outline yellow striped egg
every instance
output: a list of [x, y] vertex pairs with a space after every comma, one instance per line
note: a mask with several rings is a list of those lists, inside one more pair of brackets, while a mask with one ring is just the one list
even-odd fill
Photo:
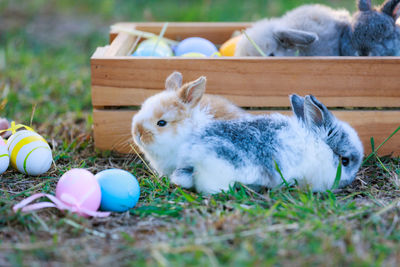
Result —
[[7, 169], [9, 165], [9, 156], [7, 148], [5, 145], [1, 145], [0, 143], [0, 174], [4, 173]]
[[43, 137], [33, 131], [23, 130], [17, 132], [10, 137], [7, 141], [7, 146], [10, 157], [10, 161], [12, 166], [16, 169], [22, 173], [30, 175], [40, 175], [46, 172], [50, 169], [52, 162], [52, 152], [48, 144]]

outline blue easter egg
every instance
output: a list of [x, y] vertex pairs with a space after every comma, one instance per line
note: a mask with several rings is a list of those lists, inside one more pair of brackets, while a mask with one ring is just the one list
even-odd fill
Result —
[[200, 37], [191, 37], [185, 39], [178, 44], [175, 50], [176, 57], [177, 56], [181, 56], [188, 53], [198, 53], [203, 54], [207, 56], [211, 56], [212, 55], [218, 51], [214, 44], [208, 40]]
[[110, 169], [99, 172], [95, 176], [100, 184], [101, 192], [101, 200], [100, 209], [106, 211], [123, 212], [128, 210], [134, 207], [137, 203], [139, 199], [140, 194], [140, 190], [139, 183], [133, 175], [126, 171], [119, 169]]
[[172, 56], [173, 54], [172, 50], [167, 43], [161, 40], [160, 39], [157, 45], [157, 38], [153, 38], [144, 41], [140, 43], [136, 50], [132, 55], [133, 56], [150, 56], [163, 57]]

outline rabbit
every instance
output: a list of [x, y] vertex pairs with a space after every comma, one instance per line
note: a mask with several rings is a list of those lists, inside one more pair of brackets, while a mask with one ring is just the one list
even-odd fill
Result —
[[177, 154], [177, 167], [170, 177], [172, 182], [184, 188], [194, 188], [199, 192], [211, 194], [226, 190], [235, 182], [240, 182], [246, 185], [273, 188], [281, 185], [283, 180], [274, 165], [277, 164], [286, 182], [292, 184], [296, 181], [301, 185], [308, 185], [314, 191], [322, 191], [333, 188], [339, 162], [341, 161], [342, 167], [341, 179], [339, 186], [344, 187], [353, 181], [360, 166], [363, 156], [363, 146], [355, 130], [348, 124], [339, 120], [320, 102], [313, 95], [308, 95], [304, 98], [297, 95], [291, 95], [290, 99], [294, 116], [289, 117], [277, 113], [270, 115], [261, 115], [225, 121], [213, 121], [200, 127], [190, 137], [189, 135]]
[[400, 26], [396, 25], [396, 21], [400, 14], [397, 9], [400, 0], [386, 0], [380, 7], [372, 8], [370, 0], [358, 0], [358, 12], [354, 14], [352, 24], [352, 42], [358, 56], [400, 56]]
[[[283, 17], [279, 18], [265, 19], [257, 22], [250, 28], [246, 30], [247, 35], [259, 46], [266, 56], [326, 56], [353, 55], [355, 52], [350, 43], [350, 25], [351, 17], [348, 11], [344, 10], [335, 10], [323, 5], [316, 4], [312, 5], [304, 5], [286, 13]], [[251, 43], [243, 34], [236, 47], [235, 56], [262, 56]]]
[[132, 136], [135, 143], [144, 154], [152, 167], [157, 171], [159, 175], [170, 175], [176, 167], [176, 153], [181, 143], [185, 141], [190, 134], [197, 128], [212, 120], [228, 120], [237, 118], [250, 116], [251, 115], [224, 98], [214, 95], [203, 95], [205, 90], [206, 82], [206, 77], [201, 77], [194, 81], [187, 83], [182, 86], [182, 75], [178, 72], [173, 72], [166, 80], [164, 91], [149, 98], [143, 103], [139, 112], [132, 118]]

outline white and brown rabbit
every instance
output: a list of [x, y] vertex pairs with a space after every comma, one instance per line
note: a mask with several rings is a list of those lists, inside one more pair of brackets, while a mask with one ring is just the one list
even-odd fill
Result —
[[357, 4], [359, 11], [354, 14], [352, 25], [352, 43], [359, 56], [400, 56], [400, 25], [396, 24], [396, 21], [400, 15], [397, 8], [399, 7], [400, 0], [387, 0], [379, 7], [372, 8], [371, 4], [371, 0], [358, 0]]
[[[259, 46], [266, 56], [336, 56], [343, 55], [345, 56], [354, 55], [354, 51], [350, 43], [350, 25], [351, 17], [348, 11], [344, 10], [335, 10], [326, 6], [315, 4], [313, 5], [304, 5], [290, 11], [280, 18], [265, 19], [257, 22], [250, 28], [246, 30], [247, 35]], [[247, 38], [243, 35], [237, 45], [235, 56], [262, 56]]]
[[199, 192], [214, 193], [226, 190], [235, 182], [241, 182], [248, 185], [257, 185], [272, 187], [282, 184], [282, 180], [275, 167], [275, 161], [287, 182], [292, 183], [296, 180], [303, 184], [309, 184], [314, 191], [321, 191], [331, 188], [335, 178], [338, 165], [341, 161], [343, 166], [340, 186], [344, 186], [352, 182], [360, 166], [363, 155], [363, 148], [357, 133], [346, 123], [339, 120], [331, 114], [325, 106], [312, 96], [300, 97], [294, 94], [290, 98], [295, 116], [290, 117], [279, 114], [261, 116], [243, 115], [241, 110], [232, 109], [237, 118], [228, 120], [221, 116], [219, 121], [210, 112], [209, 105], [202, 102], [206, 80], [203, 76], [195, 81], [187, 84], [176, 90], [169, 89], [146, 100], [138, 114], [134, 116], [132, 129], [133, 139], [159, 174], [169, 176], [174, 183], [187, 188], [193, 187]]
[[132, 134], [134, 141], [149, 161], [152, 167], [157, 171], [159, 175], [170, 175], [175, 170], [176, 166], [177, 152], [181, 146], [195, 130], [212, 120], [226, 120], [250, 116], [249, 114], [224, 98], [213, 95], [204, 95], [206, 83], [206, 77], [201, 77], [194, 81], [182, 85], [182, 75], [178, 72], [173, 72], [166, 80], [164, 91], [149, 98], [143, 103], [139, 112], [133, 117], [132, 126]]
[[276, 114], [250, 117], [241, 119], [226, 121], [214, 121], [199, 129], [189, 137], [179, 151], [177, 159], [177, 168], [171, 176], [171, 181], [185, 188], [194, 187], [197, 191], [205, 193], [215, 193], [228, 189], [235, 182], [240, 182], [244, 184], [269, 187], [275, 187], [283, 184], [283, 180], [275, 166], [277, 164], [283, 176], [288, 183], [293, 184], [296, 180], [300, 185], [308, 184], [313, 191], [324, 191], [332, 188], [340, 161], [342, 165], [342, 172], [339, 186], [343, 187], [353, 181], [361, 164], [363, 153], [363, 148], [360, 140], [355, 130], [346, 123], [339, 120], [321, 103], [314, 97], [310, 95], [303, 98], [293, 94], [290, 99], [295, 116], [291, 117]]

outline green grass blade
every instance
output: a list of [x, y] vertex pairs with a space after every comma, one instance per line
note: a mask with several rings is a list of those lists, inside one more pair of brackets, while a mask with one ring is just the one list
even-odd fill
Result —
[[276, 169], [280, 176], [283, 181], [283, 182], [287, 188], [288, 186], [289, 188], [289, 184], [284, 177], [276, 161], [274, 160], [275, 165], [275, 169]]
[[390, 173], [390, 172], [383, 163], [380, 158], [376, 155], [376, 158], [381, 166], [386, 172]]
[[342, 167], [341, 159], [340, 158], [339, 164], [337, 170], [336, 176], [332, 187], [331, 189], [333, 190], [338, 188], [339, 187], [340, 179], [341, 179]]
[[369, 155], [367, 158], [365, 158], [362, 164], [362, 165], [366, 163], [371, 157], [375, 155], [380, 148], [391, 138], [400, 130], [400, 125], [394, 132], [379, 145], [376, 149], [377, 150], [375, 150], [370, 154]]
[[370, 139], [372, 152], [376, 151], [375, 150], [375, 146], [374, 137], [371, 137]]
[[180, 187], [177, 187], [177, 189], [187, 201], [191, 203], [195, 201], [195, 199], [191, 196], [183, 191]]

